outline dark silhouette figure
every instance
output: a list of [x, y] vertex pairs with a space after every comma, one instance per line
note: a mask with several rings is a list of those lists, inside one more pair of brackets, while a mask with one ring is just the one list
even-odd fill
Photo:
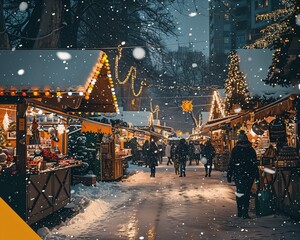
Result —
[[149, 154], [149, 166], [151, 170], [150, 178], [151, 177], [155, 177], [156, 167], [157, 165], [158, 167], [159, 151], [157, 144], [153, 141], [150, 143]]
[[142, 148], [142, 153], [145, 165], [145, 167], [148, 167], [149, 165], [149, 153], [150, 145], [148, 140], [146, 140], [143, 145]]
[[208, 140], [207, 140], [204, 146], [203, 152], [203, 156], [207, 158], [207, 161], [205, 165], [204, 163], [205, 169], [205, 177], [209, 176], [210, 177], [211, 177], [212, 167], [212, 161], [216, 154], [215, 149], [212, 144], [210, 139]]
[[178, 157], [178, 159], [180, 167], [180, 173], [179, 177], [186, 176], [186, 159], [188, 152], [188, 145], [186, 143], [185, 139], [181, 139], [179, 144], [176, 149], [176, 154]]
[[227, 176], [227, 180], [230, 184], [232, 176], [234, 176], [236, 187], [236, 198], [238, 214], [237, 213], [238, 217], [250, 218], [248, 213], [251, 187], [255, 178], [259, 184], [259, 178], [258, 165], [256, 153], [248, 139], [243, 129], [238, 136], [238, 141], [236, 145], [233, 149], [231, 155], [228, 167]]

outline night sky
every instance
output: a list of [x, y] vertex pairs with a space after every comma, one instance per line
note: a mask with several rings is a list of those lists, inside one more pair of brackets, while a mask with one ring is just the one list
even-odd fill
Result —
[[[188, 46], [190, 41], [193, 45], [195, 50], [203, 52], [207, 57], [209, 53], [209, 13], [208, 9], [209, 5], [207, 0], [188, 0], [185, 4], [184, 9], [170, 9], [174, 16], [177, 20], [177, 30], [179, 34], [179, 38], [168, 38], [166, 39], [168, 49], [177, 50], [178, 46]], [[197, 13], [196, 16], [191, 17], [192, 13]]]

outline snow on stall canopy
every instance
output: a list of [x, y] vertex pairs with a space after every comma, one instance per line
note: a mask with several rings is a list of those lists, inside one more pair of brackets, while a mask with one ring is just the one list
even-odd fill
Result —
[[109, 120], [121, 120], [133, 126], [140, 127], [142, 127], [149, 126], [150, 116], [150, 112], [148, 111], [124, 111], [122, 106], [119, 109], [119, 114], [115, 115], [107, 115], [103, 117], [94, 117], [94, 119], [99, 119], [106, 118]]
[[41, 90], [48, 88], [55, 91], [59, 90], [64, 91], [72, 90], [77, 92], [81, 91], [85, 92], [87, 87], [86, 85], [94, 66], [96, 65], [102, 52], [98, 50], [73, 50], [69, 51], [45, 50], [22, 50], [10, 51], [4, 50], [0, 52], [0, 60], [1, 64], [0, 73], [0, 87], [7, 86], [15, 87], [18, 91], [25, 90], [33, 90], [32, 87]]
[[248, 86], [249, 91], [251, 96], [264, 96], [268, 98], [272, 97], [275, 98], [281, 97], [290, 93], [298, 91], [297, 89], [292, 87], [286, 88], [279, 86], [273, 87], [265, 84], [262, 80], [266, 78], [268, 73], [268, 70], [272, 63], [272, 51], [265, 49], [238, 49], [237, 53], [240, 58], [240, 70], [246, 75], [246, 79]]
[[2, 50], [0, 53], [0, 60], [1, 64], [0, 73], [0, 90], [2, 95], [21, 95], [26, 97], [32, 95], [41, 98], [43, 103], [52, 106], [70, 111], [87, 112], [118, 112], [118, 105], [109, 63], [108, 56], [103, 51], [95, 50], [15, 50], [17, 51]]

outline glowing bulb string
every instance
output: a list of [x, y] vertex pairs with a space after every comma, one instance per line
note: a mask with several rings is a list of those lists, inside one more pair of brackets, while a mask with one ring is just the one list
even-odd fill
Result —
[[131, 76], [131, 89], [134, 96], [137, 97], [141, 94], [142, 90], [145, 85], [145, 80], [142, 80], [138, 92], [135, 92], [134, 86], [135, 86], [136, 75], [137, 71], [136, 67], [132, 66], [130, 68], [124, 80], [122, 81], [120, 80], [119, 75], [119, 61], [121, 60], [122, 54], [122, 47], [120, 44], [118, 47], [118, 53], [115, 59], [115, 77], [119, 84], [122, 85], [126, 84], [129, 80]]

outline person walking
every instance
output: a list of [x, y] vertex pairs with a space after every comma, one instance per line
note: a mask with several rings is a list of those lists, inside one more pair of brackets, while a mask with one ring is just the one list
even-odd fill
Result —
[[236, 200], [238, 213], [237, 214], [238, 217], [242, 217], [245, 219], [250, 218], [248, 213], [250, 198], [250, 194], [254, 179], [256, 179], [256, 183], [259, 184], [259, 180], [258, 163], [256, 153], [254, 149], [248, 139], [247, 136], [243, 130], [241, 130], [238, 136], [238, 140], [235, 147], [232, 150], [231, 155], [228, 166], [227, 173], [227, 180], [230, 184], [233, 176], [235, 181], [236, 189]]
[[164, 148], [163, 145], [162, 140], [160, 139], [157, 144], [158, 148], [158, 153], [159, 163], [162, 164], [164, 152], [163, 149]]
[[153, 140], [150, 144], [149, 153], [149, 166], [151, 170], [150, 178], [151, 177], [155, 177], [156, 167], [157, 165], [158, 167], [159, 150], [157, 145]]
[[173, 162], [172, 164], [171, 153], [171, 146], [169, 142], [168, 142], [165, 149], [165, 154], [168, 159], [167, 165], [171, 164], [172, 166]]
[[192, 161], [194, 158], [194, 144], [191, 140], [188, 145], [188, 151], [189, 165], [192, 165]]
[[188, 152], [188, 145], [186, 143], [185, 139], [181, 139], [179, 144], [176, 149], [176, 154], [178, 157], [180, 168], [180, 173], [179, 177], [186, 176], [186, 159]]
[[148, 167], [149, 165], [149, 151], [150, 145], [148, 140], [146, 140], [142, 147], [142, 152], [145, 165], [145, 167]]
[[205, 144], [204, 147], [203, 152], [203, 156], [206, 157], [207, 161], [204, 165], [205, 167], [205, 177], [209, 176], [210, 177], [211, 177], [212, 167], [212, 161], [216, 154], [215, 149], [212, 144], [210, 139], [208, 139]]
[[176, 155], [176, 148], [177, 148], [174, 142], [173, 144], [172, 142], [171, 147], [171, 160], [173, 161], [175, 170], [175, 174], [178, 175], [179, 173], [179, 161], [177, 156]]
[[195, 141], [194, 148], [194, 156], [196, 163], [196, 165], [199, 165], [200, 158], [201, 148], [199, 141]]

